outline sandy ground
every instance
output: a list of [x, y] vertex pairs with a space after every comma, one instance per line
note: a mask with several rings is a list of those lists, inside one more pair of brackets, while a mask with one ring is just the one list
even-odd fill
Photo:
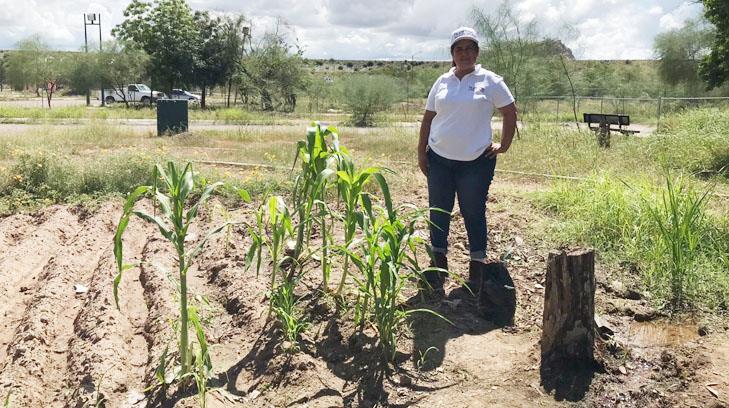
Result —
[[[546, 256], [549, 249], [527, 238], [532, 219], [528, 213], [516, 214], [500, 193], [521, 186], [506, 184], [496, 187], [489, 202], [490, 248], [505, 259], [519, 294], [514, 327], [500, 328], [475, 314], [473, 300], [459, 291], [456, 282], [448, 281], [446, 300], [428, 305], [452, 321], [452, 326], [437, 318], [424, 315], [414, 318], [400, 340], [398, 364], [378, 383], [377, 349], [367, 329], [364, 337], [357, 335], [350, 314], [337, 318], [331, 302], [307, 295], [312, 325], [303, 338], [300, 353], [284, 354], [276, 325], [267, 320], [265, 293], [271, 267], [266, 262], [260, 276], [244, 268], [243, 257], [250, 241], [243, 227], [235, 227], [211, 240], [188, 276], [192, 295], [204, 295], [210, 302], [203, 310], [209, 320], [207, 331], [215, 367], [207, 399], [209, 407], [484, 407], [567, 406], [608, 407], [725, 406], [729, 392], [729, 326], [720, 324], [700, 328], [693, 322], [669, 322], [652, 313], [644, 301], [627, 294], [626, 287], [598, 265], [597, 312], [616, 334], [611, 339], [599, 342], [597, 351], [605, 366], [546, 388], [540, 372], [539, 346]], [[114, 307], [111, 283], [116, 269], [112, 252], [112, 239], [121, 209], [121, 201], [108, 201], [95, 208], [54, 206], [35, 213], [9, 216], [0, 220], [0, 316], [0, 397], [11, 393], [11, 407], [90, 407], [103, 397], [107, 407], [196, 406], [196, 397], [185, 390], [144, 391], [154, 380], [154, 371], [166, 345], [175, 348], [170, 322], [176, 312], [173, 282], [167, 277], [174, 272], [174, 253], [156, 229], [134, 218], [125, 237], [125, 262], [137, 265], [126, 272], [120, 289], [120, 311]], [[252, 207], [226, 209], [214, 200], [194, 228], [192, 246], [210, 229], [227, 220], [251, 222]], [[451, 238], [451, 273], [466, 274], [467, 254], [465, 235], [459, 215], [455, 216]], [[423, 206], [427, 202], [422, 189], [415, 187], [396, 200]], [[313, 272], [303, 286], [315, 284], [319, 275]], [[635, 316], [648, 316], [648, 322], [637, 322]], [[414, 286], [408, 285], [406, 295], [414, 294]], [[151, 212], [149, 201], [141, 205]]]

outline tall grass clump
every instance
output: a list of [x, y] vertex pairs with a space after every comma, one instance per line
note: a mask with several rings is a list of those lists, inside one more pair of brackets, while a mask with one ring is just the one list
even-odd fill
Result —
[[696, 268], [701, 249], [700, 245], [705, 244], [708, 233], [706, 223], [706, 203], [709, 191], [700, 194], [681, 184], [680, 178], [677, 184], [667, 177], [666, 186], [660, 201], [648, 204], [653, 219], [658, 227], [654, 248], [656, 261], [648, 271], [649, 285], [658, 289], [660, 293], [666, 293], [673, 308], [677, 309], [684, 305], [687, 300], [695, 297], [696, 282], [700, 277]]
[[729, 139], [727, 135], [729, 128], [729, 111], [715, 108], [706, 108], [686, 111], [667, 118], [666, 123], [662, 127], [660, 135], [650, 140], [649, 145], [652, 156], [665, 167], [677, 169], [684, 169], [702, 177], [709, 177], [716, 176], [729, 177]]
[[584, 183], [557, 183], [552, 191], [537, 199], [544, 209], [558, 216], [551, 232], [554, 238], [561, 243], [577, 243], [590, 245], [602, 250], [607, 259], [626, 261], [636, 266], [646, 291], [650, 293], [657, 305], [675, 310], [704, 306], [709, 307], [726, 306], [729, 299], [729, 277], [725, 271], [729, 254], [727, 219], [708, 211], [709, 195], [707, 191], [700, 192], [686, 177], [666, 176], [664, 187], [658, 187], [645, 180], [621, 180], [599, 175]]

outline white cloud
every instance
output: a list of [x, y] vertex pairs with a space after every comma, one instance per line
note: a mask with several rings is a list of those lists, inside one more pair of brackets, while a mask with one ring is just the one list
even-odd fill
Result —
[[[303, 48], [307, 57], [359, 59], [448, 59], [447, 37], [455, 27], [471, 24], [471, 9], [475, 6], [490, 14], [500, 3], [492, 0], [251, 0], [244, 2], [237, 0], [187, 0], [192, 8], [229, 13], [242, 13], [252, 21], [254, 38], [274, 28], [280, 20], [289, 24], [284, 28]], [[580, 58], [651, 58], [653, 37], [659, 32], [682, 26], [686, 20], [700, 14], [701, 6], [689, 0], [515, 0], [512, 5], [523, 21], [537, 20], [544, 35], [562, 39]], [[35, 33], [40, 34], [49, 45], [58, 49], [74, 50], [83, 47], [83, 12], [102, 13], [102, 36], [108, 40], [112, 28], [123, 21], [123, 11], [129, 1], [107, 0], [0, 0], [0, 49], [12, 48], [16, 42]], [[580, 34], [567, 38], [563, 35], [565, 25], [577, 28]], [[90, 42], [96, 45], [98, 34], [89, 34]]]

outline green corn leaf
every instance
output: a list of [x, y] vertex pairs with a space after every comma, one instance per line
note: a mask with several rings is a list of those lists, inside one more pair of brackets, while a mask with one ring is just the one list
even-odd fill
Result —
[[171, 241], [176, 241], [176, 233], [168, 228], [164, 221], [157, 217], [148, 214], [142, 211], [134, 211], [133, 213], [144, 220], [151, 223], [157, 225], [160, 232], [165, 238]]
[[249, 193], [247, 190], [243, 189], [237, 189], [237, 192], [242, 201], [246, 203], [250, 203], [251, 202], [251, 198]]
[[227, 222], [222, 225], [209, 232], [203, 240], [192, 250], [188, 256], [188, 263], [198, 255], [202, 250], [204, 246], [209, 240], [212, 236], [218, 233], [228, 226], [234, 224], [231, 222]]
[[117, 267], [117, 275], [114, 280], [114, 284], [113, 289], [115, 302], [117, 309], [119, 308], [118, 301], [118, 286], [121, 280], [124, 269], [123, 260], [123, 244], [122, 237], [128, 225], [131, 213], [134, 205], [143, 194], [150, 190], [150, 186], [138, 186], [128, 197], [123, 208], [123, 212], [117, 227], [114, 238], [114, 254]]
[[167, 187], [171, 194], [173, 191], [173, 182], [170, 176], [160, 164], [156, 164], [156, 169], [158, 174], [162, 179], [165, 183]]
[[179, 197], [180, 201], [184, 201], [193, 189], [194, 187], [192, 164], [188, 163], [182, 173], [181, 178]]
[[199, 199], [188, 211], [186, 215], [186, 220], [188, 223], [197, 216], [198, 211], [200, 206], [205, 204], [209, 199], [216, 188], [224, 184], [221, 182], [217, 182], [207, 186], [201, 195]]
[[161, 210], [164, 215], [170, 219], [173, 219], [172, 206], [170, 198], [166, 195], [159, 191], [155, 191], [155, 197], [160, 205]]
[[387, 210], [388, 218], [390, 222], [394, 222], [398, 215], [394, 212], [393, 207], [391, 196], [388, 184], [384, 176], [380, 173], [376, 173], [373, 175], [378, 183], [383, 194], [383, 198], [385, 201], [385, 205]]

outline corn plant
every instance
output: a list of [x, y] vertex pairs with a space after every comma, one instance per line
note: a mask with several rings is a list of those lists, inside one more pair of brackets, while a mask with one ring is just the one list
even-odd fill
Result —
[[[330, 126], [323, 129], [318, 122], [314, 122], [307, 130], [306, 139], [298, 142], [296, 148], [296, 154], [293, 166], [295, 167], [297, 161], [301, 160], [301, 169], [294, 186], [292, 203], [298, 216], [296, 240], [293, 258], [298, 262], [297, 266], [301, 266], [301, 257], [304, 247], [308, 245], [313, 223], [318, 222], [321, 231], [322, 243], [322, 286], [327, 289], [329, 273], [328, 250], [330, 235], [326, 220], [332, 216], [326, 205], [327, 189], [336, 176], [339, 155], [347, 154], [346, 148], [339, 145], [336, 127]], [[327, 138], [331, 138], [331, 144], [327, 143]]]
[[704, 236], [703, 224], [705, 215], [704, 210], [707, 202], [708, 190], [700, 195], [680, 185], [676, 186], [668, 176], [666, 182], [667, 188], [662, 197], [662, 201], [656, 206], [649, 206], [650, 212], [658, 227], [659, 231], [656, 248], [663, 255], [658, 258], [665, 258], [653, 272], [654, 283], [661, 283], [667, 281], [670, 289], [670, 301], [672, 308], [680, 307], [686, 299], [686, 290], [695, 287], [697, 275], [694, 270], [695, 261], [699, 254], [699, 246]]
[[[189, 229], [201, 208], [209, 199], [213, 193], [222, 183], [206, 184], [196, 200], [193, 193], [197, 190], [192, 166], [189, 162], [182, 171], [172, 162], [168, 162], [165, 167], [156, 164], [154, 172], [154, 186], [140, 186], [129, 195], [124, 206], [114, 239], [114, 253], [117, 265], [117, 273], [113, 285], [115, 304], [119, 308], [118, 288], [125, 270], [132, 266], [123, 263], [123, 247], [122, 238], [132, 215], [157, 226], [160, 232], [173, 246], [177, 254], [179, 281], [180, 314], [179, 319], [179, 350], [180, 379], [191, 373], [194, 354], [189, 340], [188, 326], [191, 322], [197, 331], [198, 345], [201, 349], [206, 348], [205, 336], [196, 319], [197, 314], [194, 308], [188, 306], [187, 273], [196, 256], [200, 253], [211, 236], [225, 228], [225, 224], [211, 231], [198, 245], [191, 249], [186, 247], [185, 242]], [[148, 192], [152, 194], [160, 208], [160, 216], [152, 215], [140, 210], [135, 210], [135, 203]], [[160, 178], [164, 189], [160, 189], [157, 182]], [[205, 364], [209, 364], [208, 357]]]
[[271, 305], [273, 311], [276, 315], [281, 325], [284, 337], [291, 345], [287, 351], [297, 351], [299, 336], [309, 327], [309, 323], [299, 316], [296, 307], [298, 302], [294, 293], [294, 289], [298, 278], [294, 277], [292, 279], [286, 280], [273, 290], [272, 294]]
[[[296, 307], [296, 301], [294, 290], [299, 278], [293, 271], [296, 267], [293, 256], [284, 254], [284, 248], [287, 238], [294, 236], [294, 227], [290, 213], [281, 196], [269, 197], [265, 205], [260, 206], [256, 213], [256, 228], [248, 228], [253, 241], [245, 260], [249, 266], [255, 258], [256, 264], [256, 275], [260, 273], [262, 250], [265, 246], [272, 260], [272, 271], [269, 291], [270, 297], [269, 314], [274, 313], [279, 321], [284, 337], [293, 344], [291, 351], [295, 351], [298, 337], [308, 326], [298, 314]], [[288, 273], [284, 273], [283, 265], [287, 265], [289, 269]]]
[[8, 392], [4, 400], [3, 407], [4, 408], [10, 408], [11, 406], [11, 397], [12, 391], [8, 391]]
[[195, 349], [191, 347], [189, 351], [190, 354], [194, 353], [194, 366], [190, 373], [184, 374], [194, 379], [196, 386], [201, 408], [206, 408], [207, 382], [212, 375], [212, 362], [209, 353], [209, 349], [199, 313], [197, 307], [189, 307], [189, 319], [195, 331], [199, 347]]
[[379, 214], [375, 214], [369, 195], [361, 195], [365, 216], [360, 219], [364, 237], [356, 252], [352, 246], [344, 248], [361, 274], [353, 277], [360, 294], [355, 309], [356, 318], [359, 322], [372, 321], [377, 329], [380, 346], [387, 361], [393, 361], [396, 355], [397, 341], [402, 328], [410, 315], [421, 312], [430, 313], [445, 319], [444, 317], [429, 309], [403, 309], [399, 303], [401, 292], [408, 280], [412, 278], [419, 279], [424, 269], [420, 267], [417, 258], [418, 247], [425, 246], [424, 240], [415, 234], [416, 224], [427, 221], [427, 212], [410, 207], [411, 211], [402, 218], [393, 208], [386, 182], [379, 173], [375, 177], [381, 185], [386, 204], [386, 209], [378, 209]]
[[[353, 241], [357, 230], [358, 220], [362, 219], [364, 214], [360, 205], [363, 191], [371, 176], [376, 175], [381, 175], [381, 169], [374, 167], [366, 168], [358, 171], [350, 158], [344, 156], [341, 158], [340, 169], [337, 173], [337, 187], [339, 196], [343, 203], [344, 207], [343, 223], [344, 229], [344, 248], [349, 248]], [[342, 277], [337, 289], [336, 294], [340, 296], [346, 281], [349, 271], [349, 262], [351, 252], [345, 251], [344, 263], [343, 268]]]
[[290, 257], [284, 256], [284, 249], [287, 238], [293, 236], [293, 222], [289, 211], [282, 197], [278, 196], [274, 196], [267, 199], [266, 205], [261, 205], [256, 212], [256, 223], [255, 228], [251, 227], [247, 228], [253, 241], [246, 258], [248, 265], [250, 265], [255, 257], [256, 263], [256, 271], [257, 277], [260, 272], [262, 257], [262, 248], [266, 248], [272, 260], [271, 289], [276, 288], [276, 277], [282, 273], [282, 263], [287, 260], [290, 261]]

